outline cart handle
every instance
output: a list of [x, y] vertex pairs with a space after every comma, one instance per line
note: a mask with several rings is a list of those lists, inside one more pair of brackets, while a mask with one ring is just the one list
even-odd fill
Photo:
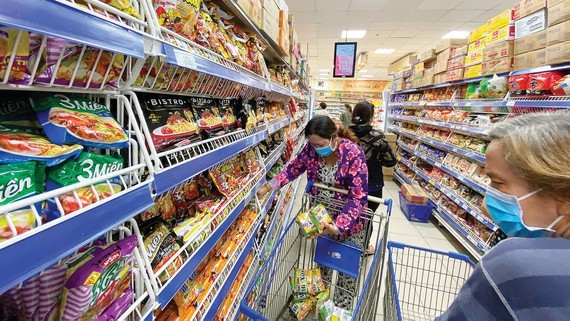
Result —
[[[308, 180], [306, 190], [309, 191], [312, 187], [316, 187], [320, 189], [328, 190], [346, 195], [348, 195], [349, 191], [348, 190], [340, 189], [319, 183], [316, 183], [310, 180]], [[383, 204], [387, 206], [391, 205], [391, 199], [383, 199], [376, 197], [372, 196], [368, 196], [367, 199], [372, 202], [380, 204]]]

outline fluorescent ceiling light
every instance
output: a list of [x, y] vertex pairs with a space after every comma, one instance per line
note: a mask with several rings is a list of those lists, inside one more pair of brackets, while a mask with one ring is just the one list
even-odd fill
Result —
[[375, 76], [371, 75], [362, 75], [362, 77], [368, 78], [372, 78]]
[[357, 39], [364, 38], [365, 34], [366, 34], [366, 30], [343, 30], [341, 36], [342, 39], [350, 38], [353, 39]]
[[373, 53], [378, 54], [391, 54], [395, 52], [395, 49], [391, 48], [379, 48]]
[[452, 31], [443, 36], [442, 39], [464, 39], [468, 37], [469, 36], [469, 32], [467, 31], [459, 31], [456, 30]]
[[358, 72], [362, 73], [366, 73], [369, 71], [365, 69], [363, 69]]
[[330, 69], [320, 69], [319, 72], [325, 73], [329, 73], [330, 71]]

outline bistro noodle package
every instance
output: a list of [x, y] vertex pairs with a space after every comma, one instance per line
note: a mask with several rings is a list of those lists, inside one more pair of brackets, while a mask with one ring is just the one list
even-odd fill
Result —
[[143, 114], [156, 150], [159, 152], [186, 142], [191, 142], [199, 139], [199, 129], [192, 110], [190, 101], [187, 97], [160, 95], [152, 94], [154, 95], [141, 95]]
[[237, 124], [236, 117], [234, 113], [234, 107], [233, 107], [236, 102], [229, 99], [222, 99], [218, 101], [219, 106], [219, 110], [222, 121], [222, 125], [225, 131], [232, 131], [237, 129]]
[[72, 94], [65, 94], [39, 93], [34, 95], [32, 99], [33, 107], [36, 111], [38, 120], [42, 126], [45, 133], [49, 140], [57, 145], [78, 143], [86, 147], [103, 148], [123, 148], [128, 147], [128, 137], [125, 131], [115, 119], [106, 106], [96, 103], [85, 97]]
[[218, 101], [215, 99], [201, 98], [192, 98], [192, 107], [196, 115], [198, 125], [202, 134], [206, 138], [220, 134], [223, 132], [223, 124], [218, 105]]

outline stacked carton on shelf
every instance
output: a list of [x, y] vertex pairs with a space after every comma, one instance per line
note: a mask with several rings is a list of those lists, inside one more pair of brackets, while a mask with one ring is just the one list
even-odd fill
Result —
[[[449, 81], [458, 80], [462, 79], [463, 66], [467, 49], [467, 41], [464, 39], [447, 39], [438, 43], [436, 50], [437, 55], [433, 70], [435, 76], [434, 82], [437, 84]], [[461, 73], [460, 77], [458, 77], [457, 73]], [[457, 71], [461, 68], [461, 72]]]
[[547, 21], [546, 0], [525, 0], [516, 4], [513, 10], [513, 18], [515, 21], [515, 37], [514, 52], [515, 56], [514, 61], [514, 69], [519, 70], [521, 69], [532, 68], [544, 65], [546, 62], [546, 53], [547, 33], [545, 29]]
[[242, 10], [245, 14], [258, 28], [262, 28], [263, 22], [263, 8], [260, 0], [237, 0], [236, 3]]
[[509, 9], [490, 19], [487, 23], [488, 33], [485, 39], [485, 47], [482, 51], [482, 57], [481, 74], [483, 76], [509, 72], [513, 70], [514, 66], [514, 44], [513, 35], [511, 32], [514, 25], [514, 11]]
[[548, 13], [547, 45], [546, 52], [546, 64], [556, 64], [566, 62], [570, 60], [570, 0], [555, 0], [553, 1], [548, 1], [547, 7]]
[[289, 17], [288, 8], [284, 1], [278, 1], [277, 5], [279, 9], [279, 30], [278, 49], [280, 54], [284, 56], [289, 56], [291, 51], [290, 52], [291, 30], [291, 25]]
[[277, 5], [274, 0], [262, 0], [263, 11], [262, 14], [262, 24], [261, 28], [273, 42], [278, 43], [279, 39], [279, 15], [280, 11]]
[[[481, 75], [483, 56], [483, 50], [486, 46], [488, 31], [488, 24], [484, 24], [471, 31], [468, 40], [467, 54], [463, 61], [463, 65], [461, 73], [461, 79], [477, 77]], [[458, 66], [462, 61], [459, 60], [454, 63]]]

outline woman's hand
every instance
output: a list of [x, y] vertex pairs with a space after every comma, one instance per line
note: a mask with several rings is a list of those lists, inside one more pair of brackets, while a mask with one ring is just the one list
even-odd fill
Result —
[[338, 231], [338, 230], [334, 224], [330, 224], [326, 222], [323, 222], [324, 229], [323, 232], [318, 235], [318, 236], [322, 235], [326, 235], [339, 236], [340, 234]]
[[266, 183], [258, 190], [257, 195], [258, 198], [261, 199], [269, 192], [272, 190], [271, 186], [267, 183]]

